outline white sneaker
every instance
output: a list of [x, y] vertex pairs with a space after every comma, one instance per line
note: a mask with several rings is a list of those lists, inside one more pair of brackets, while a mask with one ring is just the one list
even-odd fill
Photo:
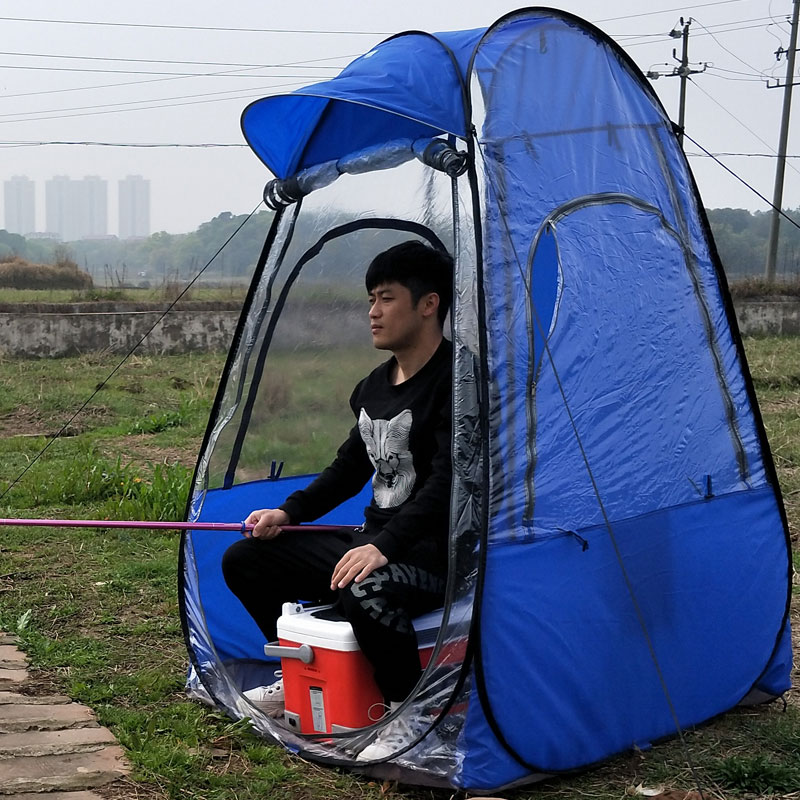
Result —
[[375, 761], [387, 758], [408, 747], [418, 736], [417, 726], [412, 726], [404, 717], [399, 717], [386, 725], [377, 735], [375, 740], [358, 753], [356, 761]]
[[[244, 697], [253, 705], [270, 717], [279, 717], [284, 713], [285, 705], [285, 696], [283, 679], [281, 678], [271, 685], [255, 687], [243, 692]], [[280, 673], [276, 671], [276, 676]]]

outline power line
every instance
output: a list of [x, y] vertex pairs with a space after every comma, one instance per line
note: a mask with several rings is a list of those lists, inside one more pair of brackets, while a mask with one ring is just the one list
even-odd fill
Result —
[[688, 134], [685, 134], [686, 138], [703, 151], [706, 155], [710, 157], [731, 175], [743, 184], [775, 211], [785, 218], [796, 227], [800, 230], [800, 224], [780, 209], [775, 207], [767, 198], [741, 177], [706, 149]]
[[[151, 99], [119, 103], [103, 104], [25, 112], [12, 113], [0, 116], [20, 118], [0, 120], [0, 122], [19, 122], [58, 119], [89, 115], [64, 113], [75, 111], [89, 111], [93, 113], [114, 113], [101, 111], [98, 109], [114, 109], [118, 111], [143, 110], [165, 107], [165, 103], [177, 105], [188, 105], [192, 103], [174, 104], [173, 100], [184, 100], [199, 97], [207, 98], [211, 95], [230, 95], [219, 100], [251, 98], [255, 94], [270, 92], [275, 89], [304, 85], [315, 79], [327, 80], [331, 75], [273, 74], [267, 75], [249, 75], [243, 77], [254, 78], [297, 78], [291, 83], [287, 83], [243, 89], [179, 96], [160, 99]], [[181, 79], [190, 77], [223, 76], [241, 71], [238, 69], [219, 73], [200, 73], [167, 78], [157, 78], [147, 81], [134, 81], [89, 88], [106, 88]], [[287, 63], [283, 65], [273, 65], [276, 67], [303, 64], [310, 68], [341, 69], [341, 67], [321, 67], [312, 63], [316, 61], [326, 61], [337, 59], [353, 58], [353, 55], [338, 55]], [[140, 109], [125, 109], [118, 106], [141, 105]], [[143, 106], [141, 104], [155, 102], [159, 105]], [[57, 91], [76, 91], [78, 88], [70, 90], [53, 90], [53, 94]], [[22, 95], [4, 95], [7, 97], [26, 96]], [[43, 71], [48, 68], [40, 67]], [[55, 116], [41, 116], [48, 114]]]
[[[740, 152], [688, 153], [687, 151], [686, 155], [694, 157], [710, 157], [714, 158], [719, 157], [747, 157], [770, 158], [778, 158], [778, 153], [750, 153]], [[786, 158], [800, 158], [800, 154], [796, 155], [788, 155], [787, 153]]]
[[[268, 28], [206, 26], [145, 23], [132, 23], [97, 21], [33, 18], [0, 16], [0, 20], [15, 22], [55, 24], [112, 27], [175, 30], [190, 30], [224, 32], [265, 33], [296, 34], [347, 35], [390, 36], [395, 32], [339, 30]], [[735, 2], [739, 0], [727, 0], [727, 2]]]
[[[36, 121], [40, 119], [50, 119], [62, 117], [41, 117], [42, 114], [61, 114], [61, 112], [84, 111], [99, 111], [103, 109], [134, 110], [139, 109], [124, 109], [119, 107], [141, 105], [147, 103], [170, 103], [176, 100], [191, 100], [195, 98], [206, 98], [216, 95], [231, 95], [220, 99], [240, 99], [250, 97], [254, 92], [260, 94], [281, 86], [294, 85], [293, 83], [256, 87], [249, 89], [227, 90], [215, 92], [204, 92], [196, 94], [159, 98], [103, 104], [94, 104], [83, 106], [27, 112], [13, 112], [0, 115], [0, 123], [4, 122], [3, 118], [16, 117], [23, 117], [23, 119], [8, 119], [4, 121], [11, 122]], [[81, 116], [67, 114], [63, 116]], [[287, 77], [302, 77], [300, 76], [283, 76]], [[155, 107], [165, 107], [163, 104]], [[242, 92], [247, 92], [243, 96]]]
[[656, 33], [648, 33], [614, 34], [608, 34], [615, 41], [619, 43], [626, 44], [621, 40], [628, 39], [636, 39], [650, 37], [654, 39], [664, 39], [664, 32], [660, 32]]
[[[44, 24], [55, 24], [174, 30], [192, 30], [222, 32], [266, 33], [317, 35], [352, 35], [385, 36], [393, 35], [395, 31], [366, 31], [344, 30], [310, 29], [232, 27], [143, 23], [132, 23], [97, 21], [35, 18], [0, 16], [0, 20], [5, 21]], [[596, 24], [651, 16], [694, 9], [724, 5], [741, 2], [745, 0], [715, 0], [717, 1], [639, 13], [595, 20]]]
[[[187, 95], [181, 96], [152, 100], [132, 101], [128, 103], [117, 103], [64, 108], [30, 112], [20, 112], [6, 116], [19, 118], [5, 121], [18, 122], [67, 118], [104, 113], [118, 113], [123, 111], [144, 110], [167, 107], [167, 104], [178, 105], [190, 105], [194, 103], [175, 103], [176, 100], [183, 100], [195, 98], [200, 95]], [[176, 80], [189, 78], [224, 75], [239, 72], [239, 70], [234, 70], [229, 73], [188, 73], [133, 72], [133, 74], [160, 75], [169, 75], [169, 77], [159, 77], [152, 80], [126, 82], [109, 84], [93, 87], [80, 87], [36, 93], [21, 93], [17, 95], [6, 95], [6, 97], [23, 96], [37, 94], [46, 94], [60, 92], [89, 90], [95, 88], [108, 88], [131, 85], [136, 85], [167, 80]], [[211, 101], [207, 100], [209, 93], [202, 94], [204, 100], [196, 102], [212, 102], [250, 97], [252, 93], [273, 91], [274, 89], [298, 85], [309, 80], [313, 80], [314, 76], [296, 74], [280, 75], [252, 75], [242, 76], [237, 74], [236, 77], [261, 78], [297, 78], [297, 83], [282, 84], [265, 87], [255, 87], [245, 90], [230, 90], [226, 92], [218, 92], [213, 94], [226, 96]], [[167, 60], [151, 59], [102, 59], [98, 57], [90, 57], [94, 60], [112, 60], [153, 63], [180, 63], [215, 64], [218, 62], [175, 62]], [[330, 66], [316, 67], [312, 66], [309, 60], [292, 64], [270, 65], [263, 65], [269, 68], [276, 68], [280, 66], [292, 66], [296, 64], [299, 68], [306, 69], [320, 68], [325, 69], [338, 69]], [[734, 2], [739, 2], [743, 0], [723, 0], [723, 2], [716, 2], [701, 4], [692, 8], [730, 4]], [[665, 9], [661, 11], [644, 12], [630, 17], [645, 17], [680, 9]], [[714, 34], [708, 29], [728, 25], [733, 23], [720, 23], [718, 25], [702, 26], [710, 36]], [[347, 58], [353, 56], [331, 56], [320, 60], [327, 61], [338, 58]], [[124, 105], [138, 106], [138, 108], [119, 108]], [[133, 27], [162, 27], [154, 25], [141, 26], [135, 25]], [[124, 26], [124, 23], [107, 23], [116, 26]], [[319, 75], [319, 79], [326, 79], [328, 75]], [[59, 22], [54, 20], [41, 20], [45, 22]], [[107, 70], [111, 72], [123, 72], [120, 70]], [[65, 56], [71, 58], [82, 58], [78, 56]], [[253, 66], [248, 69], [258, 69], [258, 66]], [[749, 20], [741, 20], [737, 22], [749, 22]], [[155, 103], [155, 105], [143, 105], [147, 103]], [[60, 68], [64, 71], [69, 71], [68, 68]], [[68, 113], [73, 111], [86, 113]], [[714, 77], [723, 77], [718, 74]], [[219, 62], [220, 66], [225, 62]], [[0, 19], [11, 19], [1, 17]], [[187, 26], [192, 28], [197, 26]], [[695, 35], [705, 35], [700, 33]]]
[[[735, 75], [755, 77], [761, 76], [764, 74], [761, 72], [744, 72], [740, 70], [734, 70], [717, 66], [713, 64], [709, 64], [709, 69], [713, 69], [719, 71]], [[763, 80], [763, 77], [758, 79]]]
[[[284, 68], [287, 64], [264, 64], [206, 61], [130, 58], [92, 56], [63, 54], [39, 53], [8, 51], [0, 51], [0, 55], [30, 58], [41, 58], [92, 61], [100, 61], [123, 62], [152, 64], [157, 63], [180, 65], [211, 66], [225, 66], [257, 69], [262, 68]], [[314, 66], [302, 66], [303, 62], [296, 62], [292, 65], [299, 69], [318, 69], [324, 67]], [[327, 68], [334, 69], [338, 67], [331, 66]], [[321, 61], [330, 59], [317, 59]]]
[[711, 30], [700, 22], [695, 18], [695, 22], [705, 31], [709, 34], [720, 47], [732, 56], [738, 61], [750, 69], [761, 74], [761, 72], [754, 67], [728, 48], [721, 42], [717, 38]]
[[[16, 22], [96, 26], [177, 30], [190, 30], [232, 32], [259, 33], [315, 34], [324, 35], [353, 35], [386, 36], [394, 35], [395, 31], [367, 31], [311, 29], [232, 27], [164, 24], [148, 23], [133, 23], [35, 18], [1, 16], [0, 20]], [[631, 19], [700, 8], [724, 5], [741, 2], [745, 0], [718, 0], [710, 2], [600, 19], [595, 23], [601, 23]]]
[[196, 73], [180, 72], [114, 69], [44, 66], [26, 65], [0, 64], [1, 69], [12, 70], [87, 73], [116, 74], [144, 75], [185, 77], [235, 77], [254, 78], [277, 77], [306, 77], [298, 75], [242, 75], [242, 69], [219, 72], [200, 72]]
[[[772, 21], [776, 26], [781, 27], [781, 30], [785, 33], [790, 33], [790, 31], [784, 31], [781, 26], [781, 22], [778, 21], [772, 11], [773, 0], [770, 0], [768, 8], [768, 12]], [[788, 22], [788, 14], [784, 17], [784, 22]]]
[[[767, 21], [773, 18], [766, 16], [762, 17], [753, 18], [742, 20], [728, 21], [719, 23], [715, 23], [708, 26], [702, 26], [709, 30], [715, 28], [722, 28], [733, 25], [741, 25], [746, 23]], [[628, 38], [657, 37], [665, 37], [664, 33], [631, 33], [629, 34], [619, 34], [611, 36], [616, 40]]]
[[677, 12], [699, 8], [714, 6], [725, 5], [738, 2], [742, 2], [745, 0], [716, 0], [716, 2], [710, 2], [672, 8], [634, 14], [630, 14], [617, 17], [601, 19], [594, 22], [598, 23], [602, 23], [657, 15], [659, 14]]
[[[179, 77], [165, 77], [134, 81], [125, 81], [116, 83], [48, 90], [10, 94], [3, 94], [4, 99], [52, 94], [65, 93], [81, 91], [90, 91], [99, 89], [124, 87], [179, 80], [185, 79], [188, 75]], [[292, 67], [302, 64], [311, 64], [316, 61], [326, 61], [340, 59], [351, 59], [356, 57], [360, 54], [350, 54], [344, 55], [323, 57], [318, 59], [307, 59], [296, 62], [287, 62], [273, 66]], [[331, 67], [338, 69], [342, 67]]]
[[[221, 142], [118, 142], [96, 141], [44, 140], [0, 140], [0, 147], [33, 147], [56, 146], [76, 146], [122, 148], [141, 148], [145, 149], [168, 148], [245, 148], [249, 146], [245, 143]], [[774, 158], [778, 157], [777, 153], [742, 152], [726, 152], [710, 152], [706, 153], [686, 152], [687, 157], [710, 157], [714, 158], [725, 157]], [[787, 154], [786, 159], [800, 159], [800, 154]]]
[[[761, 28], [763, 22], [770, 18], [763, 17], [746, 20], [731, 21], [704, 26], [705, 32], [694, 33], [695, 37], [710, 35], [714, 37], [714, 32], [721, 34], [731, 32]], [[671, 37], [669, 33], [659, 33], [617, 34], [612, 37], [626, 48], [634, 46], [640, 46], [646, 44], [654, 44], [660, 41], [668, 41]], [[634, 39], [639, 41], [624, 41], [624, 40]], [[713, 32], [712, 29], [720, 29]], [[752, 25], [748, 23], [757, 23]]]
[[[763, 144], [771, 151], [777, 155], [777, 151], [766, 141], [762, 138], [740, 119], [719, 102], [696, 82], [692, 80], [692, 84], [704, 94], [714, 103], [726, 113], [759, 141]], [[800, 170], [790, 164], [789, 166], [794, 170], [800, 174]]]
[[[717, 31], [718, 34], [736, 32], [744, 30], [750, 30], [758, 28], [764, 28], [763, 24], [756, 24], [754, 25], [746, 25], [735, 28], [728, 28], [724, 30]], [[626, 43], [625, 45], [625, 49], [655, 43], [651, 40]], [[702, 31], [695, 34], [695, 38], [706, 36], [712, 34]], [[669, 39], [669, 35], [664, 35], [664, 39], [665, 41]]]
[[[305, 84], [314, 79], [327, 80], [332, 76], [327, 75], [311, 76], [313, 75], [273, 74], [248, 76], [254, 78], [296, 78], [297, 80], [290, 83], [214, 92], [205, 92], [197, 94], [104, 104], [95, 104], [84, 106], [0, 114], [0, 117], [22, 117], [14, 120], [7, 119], [4, 121], [17, 122], [56, 119], [83, 115], [62, 113], [67, 112], [106, 109], [157, 102], [162, 105], [152, 106], [145, 106], [145, 108], [161, 107], [166, 103], [176, 100], [192, 99], [198, 97], [206, 98], [213, 95], [230, 95], [230, 98], [219, 99], [238, 99], [251, 97], [255, 93], [269, 92], [274, 89]], [[52, 113], [58, 116], [40, 116]], [[135, 109], [117, 109], [121, 110], [137, 110]]]
[[[212, 76], [251, 77], [257, 78], [270, 77], [282, 78], [287, 77], [305, 77], [300, 75], [241, 75], [238, 70], [227, 71], [219, 73], [180, 73], [176, 72], [102, 69], [1, 65], [8, 69], [15, 69], [109, 73], [114, 74], [133, 74], [167, 76], [155, 80], [165, 80]], [[16, 56], [54, 58], [141, 63], [155, 63], [227, 66], [227, 62], [184, 61], [165, 59], [111, 58], [55, 54], [18, 53], [6, 52], [0, 54]], [[255, 69], [263, 68], [270, 69], [293, 65], [298, 69], [341, 69], [337, 66], [312, 66], [310, 60], [285, 64], [268, 65], [230, 64], [234, 66]], [[176, 26], [140, 25], [132, 23], [96, 23], [85, 21], [47, 20], [29, 20], [25, 21], [50, 22], [142, 27], [185, 27], [193, 29], [199, 26]], [[134, 85], [139, 81], [119, 84], [106, 84], [95, 87], [76, 87], [67, 89], [33, 93], [21, 93], [5, 96], [10, 97], [26, 96], [52, 92], [80, 91], [92, 88], [109, 88], [127, 85]], [[637, 17], [647, 17], [680, 9], [665, 9], [661, 11], [644, 12], [626, 17], [610, 18], [604, 21]], [[749, 20], [740, 20], [703, 27], [712, 36], [711, 28], [759, 20], [772, 19], [772, 17], [762, 17]], [[725, 0], [721, 2], [712, 2], [693, 7], [703, 7], [721, 5], [742, 0]], [[352, 58], [352, 56], [334, 56], [316, 60], [325, 61], [340, 58]], [[663, 37], [663, 34], [640, 34], [640, 36]], [[637, 46], [643, 42], [634, 42], [626, 46]], [[22, 18], [0, 17], [0, 19], [24, 19]], [[224, 28], [208, 28], [212, 30], [228, 30]], [[743, 28], [736, 28], [728, 30], [739, 30]]]
[[216, 143], [212, 142], [196, 143], [170, 143], [118, 142], [88, 141], [69, 141], [63, 140], [41, 141], [10, 140], [6, 141], [0, 140], [0, 147], [31, 147], [54, 146], [80, 146], [126, 148], [246, 148], [250, 145], [243, 143]]
[[[301, 78], [303, 75], [241, 75], [242, 69], [274, 69], [291, 66], [297, 69], [316, 69], [339, 70], [341, 66], [314, 65], [308, 60], [278, 64], [257, 64], [161, 59], [149, 59], [85, 56], [78, 56], [65, 54], [31, 53], [0, 51], [0, 55], [36, 58], [49, 58], [94, 61], [106, 61], [152, 64], [176, 64], [218, 66], [232, 66], [240, 69], [220, 72], [202, 73], [82, 68], [6, 64], [0, 66], [7, 69], [117, 74], [125, 74], [167, 76], [171, 78], [214, 77], [240, 77], [253, 78], [274, 77], [278, 78], [291, 77]], [[77, 87], [73, 89], [49, 90], [53, 92], [76, 91], [92, 88], [109, 88], [124, 85], [133, 85], [136, 81], [129, 84], [108, 84], [96, 87]], [[759, 20], [771, 19], [769, 17], [758, 18], [714, 25], [708, 27], [700, 25], [712, 36], [710, 28]], [[645, 36], [664, 38], [664, 34], [628, 34], [632, 37]], [[355, 57], [354, 56], [333, 56], [315, 60], [320, 61]], [[6, 96], [5, 98], [32, 95], [41, 93], [20, 93]], [[657, 11], [633, 16], [647, 16]]]
[[[51, 120], [120, 113], [169, 108], [234, 100], [257, 99], [264, 92], [270, 92], [277, 88], [296, 87], [303, 84], [297, 81], [289, 83], [273, 85], [268, 87], [255, 87], [242, 94], [246, 90], [235, 90], [235, 92], [220, 92], [215, 94], [228, 94], [232, 96], [176, 103], [172, 102], [157, 105], [143, 106], [139, 108], [114, 108], [107, 110], [93, 110], [70, 114], [55, 114], [51, 116], [36, 117], [32, 116], [20, 119], [0, 119], [0, 125], [29, 122], [47, 121]], [[93, 108], [102, 109], [107, 106], [97, 106]], [[152, 101], [135, 101], [141, 104]], [[208, 93], [203, 93], [202, 97], [208, 97]], [[196, 97], [199, 95], [191, 95], [185, 97]], [[123, 104], [108, 104], [113, 106]]]
[[[766, 26], [765, 31], [767, 33], [775, 39], [778, 45], [778, 49], [782, 49], [783, 41], [780, 36], [774, 33], [771, 29], [773, 25], [778, 28], [783, 34], [787, 33], [776, 19], [772, 13], [772, 0], [770, 0], [770, 4], [768, 9], [772, 22], [771, 24]], [[779, 66], [777, 58], [774, 63], [772, 63], [770, 70], [770, 77], [774, 77], [775, 73]], [[791, 29], [787, 32], [791, 35]]]
[[[37, 115], [45, 114], [61, 114], [61, 112], [84, 111], [99, 111], [103, 109], [115, 109], [120, 107], [141, 105], [147, 103], [169, 103], [176, 100], [189, 100], [200, 97], [206, 98], [212, 95], [233, 95], [232, 97], [219, 99], [242, 99], [241, 91], [247, 91], [248, 95], [253, 91], [259, 92], [269, 90], [275, 87], [260, 87], [254, 90], [237, 90], [195, 94], [163, 98], [152, 98], [144, 100], [132, 101], [104, 104], [95, 104], [83, 106], [57, 109], [48, 109], [32, 112], [16, 112], [0, 114], [0, 123], [4, 118], [10, 122], [35, 121], [39, 119], [50, 119], [54, 117], [41, 117]], [[9, 117], [23, 117], [22, 120], [10, 120]], [[284, 76], [288, 78], [297, 76]]]
[[717, 69], [713, 65], [709, 64], [707, 68], [707, 74], [711, 77], [717, 78], [723, 80], [735, 82], [765, 83], [766, 78], [760, 77], [734, 77], [727, 75], [716, 74], [713, 70]]

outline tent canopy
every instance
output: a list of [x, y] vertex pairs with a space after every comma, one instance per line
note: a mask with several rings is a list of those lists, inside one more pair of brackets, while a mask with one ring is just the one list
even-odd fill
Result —
[[242, 115], [242, 130], [252, 149], [278, 178], [286, 178], [302, 170], [393, 139], [432, 137], [446, 132], [465, 139], [469, 123], [465, 110], [464, 80], [472, 53], [485, 29], [435, 34], [411, 32], [395, 36], [355, 60], [333, 79], [305, 87], [293, 93], [260, 99], [249, 106]]

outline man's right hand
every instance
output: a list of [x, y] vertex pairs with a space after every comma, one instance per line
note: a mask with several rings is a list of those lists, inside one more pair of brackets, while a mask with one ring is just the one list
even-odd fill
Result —
[[253, 525], [252, 530], [248, 530], [245, 534], [246, 537], [251, 537], [265, 539], [273, 539], [281, 533], [281, 526], [290, 524], [290, 519], [287, 513], [281, 509], [261, 509], [252, 511], [246, 519], [244, 524]]

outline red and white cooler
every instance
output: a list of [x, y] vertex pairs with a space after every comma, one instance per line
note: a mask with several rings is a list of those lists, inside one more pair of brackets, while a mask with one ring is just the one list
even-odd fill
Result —
[[[277, 623], [278, 644], [267, 644], [264, 649], [266, 655], [281, 658], [285, 697], [285, 722], [293, 730], [303, 733], [328, 733], [355, 729], [371, 725], [384, 714], [384, 700], [374, 681], [372, 668], [356, 642], [350, 623], [343, 619], [329, 619], [331, 606], [304, 607], [293, 603], [285, 603]], [[425, 616], [425, 630], [415, 622], [420, 643], [420, 656], [423, 667], [428, 663], [441, 616], [436, 612]]]

